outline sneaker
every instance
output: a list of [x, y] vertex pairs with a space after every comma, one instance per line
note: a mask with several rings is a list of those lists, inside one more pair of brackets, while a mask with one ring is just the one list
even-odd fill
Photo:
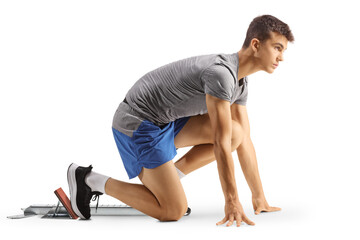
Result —
[[91, 217], [90, 208], [90, 201], [95, 194], [94, 200], [103, 194], [99, 192], [92, 192], [90, 187], [85, 183], [85, 178], [87, 174], [91, 172], [93, 166], [86, 167], [82, 167], [72, 163], [69, 167], [67, 172], [67, 176], [70, 193], [70, 200], [71, 206], [74, 212], [82, 219], [88, 219]]

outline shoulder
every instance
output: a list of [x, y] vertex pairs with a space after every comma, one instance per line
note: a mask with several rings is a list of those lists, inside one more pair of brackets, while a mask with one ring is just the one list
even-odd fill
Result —
[[234, 86], [234, 79], [231, 73], [228, 68], [222, 65], [218, 64], [213, 64], [205, 69], [201, 77], [203, 80], [212, 81], [217, 81], [230, 86]]
[[204, 92], [213, 96], [230, 102], [234, 93], [235, 85], [235, 81], [232, 75], [229, 71], [225, 66], [217, 65], [216, 64], [207, 68], [204, 72], [201, 80], [204, 86]]

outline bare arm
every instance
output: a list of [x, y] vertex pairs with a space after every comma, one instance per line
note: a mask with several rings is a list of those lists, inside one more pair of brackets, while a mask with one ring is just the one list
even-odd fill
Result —
[[226, 101], [214, 97], [210, 95], [207, 95], [206, 99], [209, 116], [213, 131], [214, 143], [214, 151], [217, 162], [219, 174], [220, 179], [225, 199], [225, 201], [231, 201], [238, 200], [238, 196], [237, 191], [234, 173], [234, 165], [232, 156], [231, 151], [231, 134], [232, 130], [231, 127], [232, 125], [231, 120], [230, 103]]
[[231, 143], [232, 123], [230, 107], [230, 102], [222, 100], [207, 94], [206, 97], [206, 102], [211, 124], [213, 130], [214, 144], [214, 153], [217, 160], [218, 171], [221, 184], [225, 199], [225, 218], [217, 224], [222, 224], [228, 221], [227, 227], [228, 226], [232, 225], [234, 220], [237, 222], [237, 226], [240, 226], [242, 220], [249, 224], [254, 225], [245, 215], [239, 201], [234, 172], [234, 165], [231, 150]]
[[233, 119], [241, 125], [244, 132], [244, 138], [242, 144], [237, 148], [237, 152], [238, 156], [243, 172], [253, 196], [263, 196], [264, 194], [261, 181], [259, 173], [255, 150], [252, 142], [250, 136], [250, 128], [249, 123], [246, 106], [239, 105], [234, 103], [231, 107], [231, 111]]
[[241, 167], [249, 187], [252, 193], [252, 200], [254, 209], [256, 214], [258, 214], [262, 211], [277, 211], [281, 208], [274, 207], [270, 207], [266, 201], [260, 177], [255, 150], [252, 142], [250, 136], [250, 129], [246, 106], [240, 106], [242, 105], [232, 104], [231, 109], [233, 119], [240, 123], [243, 129], [244, 133], [244, 138], [242, 144], [237, 148], [237, 152]]
[[256, 197], [263, 197], [264, 193], [259, 173], [257, 161], [254, 147], [250, 137], [246, 136], [243, 141], [241, 145], [236, 149], [241, 166], [241, 167], [248, 184], [253, 196]]

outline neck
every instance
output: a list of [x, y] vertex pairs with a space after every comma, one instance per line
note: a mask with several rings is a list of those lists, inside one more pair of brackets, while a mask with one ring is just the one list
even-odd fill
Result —
[[241, 49], [238, 53], [239, 61], [238, 80], [242, 79], [244, 77], [252, 74], [256, 72], [261, 70], [259, 66], [259, 64], [257, 64], [257, 60], [254, 56], [253, 52], [251, 48], [246, 48], [248, 49]]

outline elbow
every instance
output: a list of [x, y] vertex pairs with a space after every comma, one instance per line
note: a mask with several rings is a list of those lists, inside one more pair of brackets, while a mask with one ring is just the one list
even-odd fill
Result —
[[214, 150], [216, 151], [225, 152], [230, 150], [232, 145], [231, 142], [232, 142], [230, 137], [215, 137], [214, 142]]
[[240, 127], [237, 128], [233, 128], [233, 134], [230, 136], [221, 136], [215, 137], [213, 142], [215, 151], [219, 151], [224, 152], [228, 151], [232, 152], [239, 148], [242, 143], [250, 141], [250, 133], [245, 131]]
[[240, 145], [249, 140], [250, 140], [250, 129], [247, 127], [242, 126], [241, 124], [235, 121], [233, 121], [232, 131], [231, 142], [231, 147], [232, 151], [236, 150]]

